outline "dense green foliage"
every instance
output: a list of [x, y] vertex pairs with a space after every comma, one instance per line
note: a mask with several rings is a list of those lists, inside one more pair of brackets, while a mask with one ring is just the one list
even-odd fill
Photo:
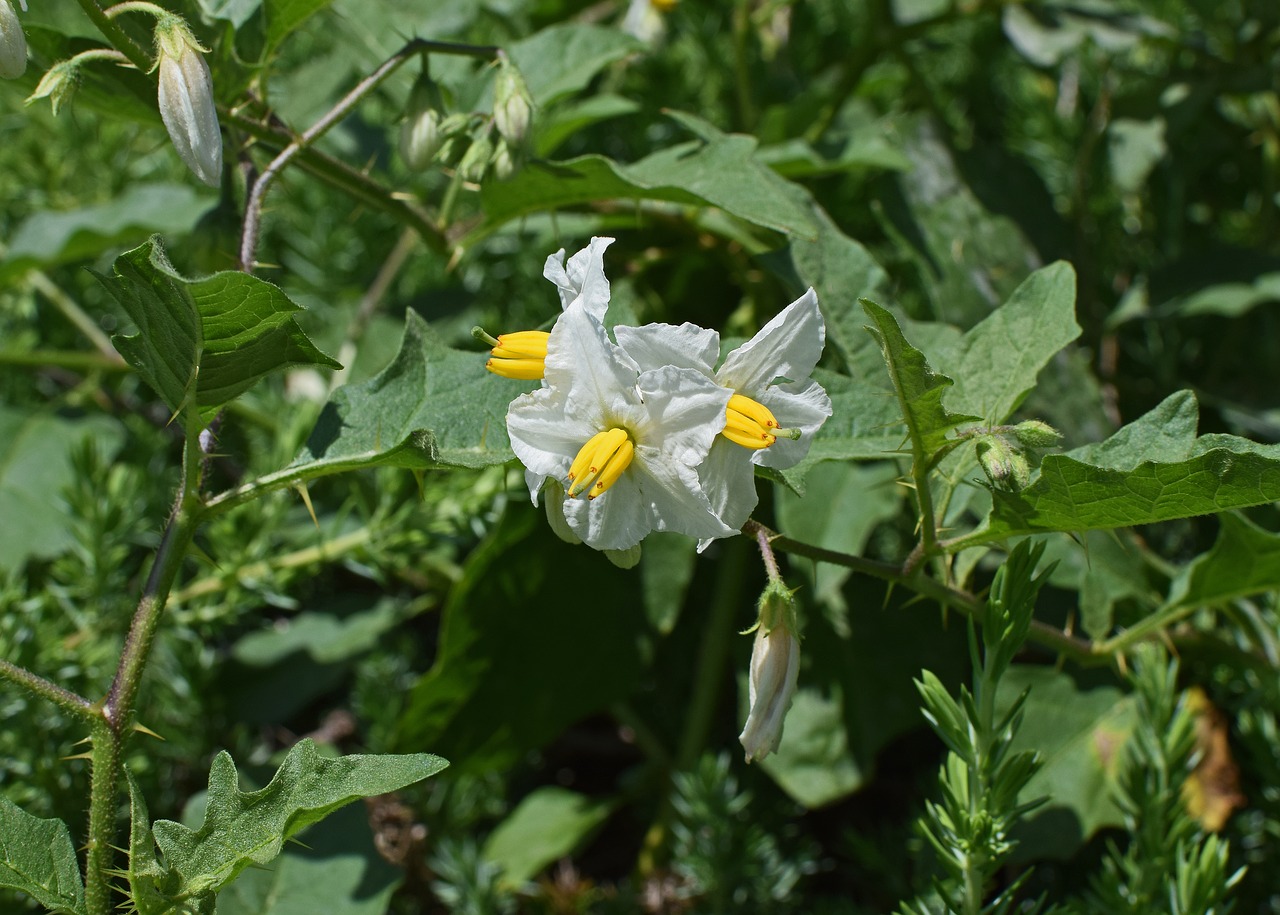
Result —
[[[174, 4], [205, 48], [224, 144], [221, 188], [202, 185], [175, 151], [159, 112], [150, 11], [103, 16], [96, 0], [33, 0], [16, 14], [30, 55], [24, 76], [0, 82], [0, 897], [0, 908], [98, 915], [130, 898], [140, 913], [681, 913], [1280, 912], [1280, 515], [1280, 326], [1280, 8], [1271, 0], [748, 0], [645, 4], [656, 32], [624, 32], [628, 3], [561, 0], [186, 0]], [[761, 501], [745, 531], [698, 554], [690, 537], [651, 534], [634, 569], [556, 538], [529, 499], [504, 423], [511, 398], [537, 385], [494, 376], [470, 330], [548, 329], [560, 312], [543, 261], [609, 235], [610, 325], [690, 321], [743, 340], [812, 285], [827, 325], [820, 380], [835, 409], [799, 465], [757, 474]], [[748, 631], [775, 557], [800, 609], [800, 680], [777, 752], [747, 766], [736, 738], [747, 712]], [[70, 96], [27, 100], [56, 62], [111, 46], [133, 61], [85, 57]], [[403, 137], [425, 110], [439, 119], [436, 146]], [[508, 106], [515, 85], [533, 100], [527, 137]]]

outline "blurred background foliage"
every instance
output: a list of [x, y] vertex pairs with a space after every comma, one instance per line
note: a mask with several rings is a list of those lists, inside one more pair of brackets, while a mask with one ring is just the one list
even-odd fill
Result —
[[[422, 207], [441, 234], [424, 245], [401, 220], [295, 168], [269, 198], [257, 270], [309, 309], [299, 322], [348, 368], [337, 379], [302, 370], [262, 382], [228, 410], [212, 472], [214, 491], [286, 466], [300, 450], [331, 388], [371, 377], [394, 355], [409, 310], [465, 349], [475, 323], [495, 332], [545, 324], [556, 310], [541, 264], [558, 246], [576, 250], [594, 233], [618, 237], [607, 258], [619, 320], [695, 322], [748, 336], [809, 283], [893, 305], [926, 356], [990, 313], [1037, 267], [1066, 258], [1077, 270], [1080, 341], [1051, 361], [1023, 411], [1062, 430], [1067, 448], [1099, 440], [1183, 387], [1198, 394], [1202, 429], [1279, 440], [1280, 8], [1271, 0], [824, 0], [654, 4], [658, 31], [641, 41], [619, 31], [627, 4], [526, 0], [302, 3], [207, 0], [177, 4], [208, 47], [219, 101], [247, 119], [269, 110], [300, 131], [411, 36], [508, 47], [539, 98], [531, 151], [514, 176], [466, 187], [447, 205], [454, 169], [407, 170], [396, 147], [416, 64], [403, 68], [322, 141], [319, 149]], [[128, 758], [155, 815], [179, 818], [204, 787], [212, 754], [228, 748], [249, 777], [263, 777], [301, 735], [346, 752], [433, 751], [453, 762], [441, 777], [325, 822], [267, 872], [252, 872], [219, 899], [219, 912], [272, 912], [308, 887], [359, 912], [883, 912], [924, 890], [935, 867], [912, 826], [934, 791], [943, 748], [922, 719], [912, 678], [926, 667], [952, 687], [969, 673], [962, 624], [882, 583], [796, 558], [787, 573], [805, 608], [805, 666], [780, 753], [748, 768], [737, 751], [751, 620], [763, 575], [745, 542], [721, 542], [699, 560], [678, 536], [651, 537], [638, 571], [625, 572], [551, 537], [513, 469], [420, 475], [381, 469], [312, 482], [309, 508], [292, 490], [271, 495], [209, 524], [176, 590], [142, 694], [139, 720], [164, 738], [135, 740]], [[184, 275], [234, 268], [242, 202], [232, 179], [218, 193], [196, 185], [170, 147], [138, 73], [92, 70], [62, 116], [22, 102], [50, 63], [95, 41], [93, 29], [70, 0], [33, 0], [23, 19], [33, 58], [25, 78], [0, 86], [0, 500], [0, 643], [5, 657], [93, 698], [105, 690], [175, 484], [182, 439], [153, 395], [99, 344], [128, 321], [94, 278], [122, 250], [160, 232]], [[1234, 894], [1237, 912], [1280, 912], [1277, 627], [1274, 591], [1198, 612], [1176, 633], [1183, 685], [1199, 686], [1213, 775], [1198, 775], [1199, 824], [1230, 839], [1233, 866], [1252, 865]], [[1025, 892], [1069, 901], [1125, 834], [1120, 747], [1134, 729], [1134, 695], [1113, 670], [1050, 667], [1052, 656], [1028, 651], [1003, 687], [1033, 686], [1020, 739], [1047, 759], [1031, 788], [1054, 799], [1023, 823], [1018, 860], [1040, 862]], [[722, 207], [611, 195], [555, 209], [537, 202], [539, 181], [561, 194], [556, 163], [591, 155], [631, 164], [696, 137], [675, 111], [759, 141], [752, 161], [787, 179], [795, 200], [815, 199], [835, 273], [799, 276], [794, 238]], [[1159, 606], [1183, 567], [1212, 546], [1218, 522], [1201, 519], [1050, 543], [1059, 565], [1041, 598], [1040, 617], [1064, 626], [1098, 610], [1125, 626]], [[892, 460], [818, 466], [803, 497], [763, 481], [760, 518], [807, 542], [897, 563], [912, 546], [914, 521]], [[0, 787], [30, 812], [82, 823], [86, 775], [74, 722], [8, 687], [0, 692]], [[433, 54], [430, 65], [452, 111], [486, 110], [491, 74], [475, 61]], [[229, 160], [263, 163], [269, 146], [223, 110]], [[991, 577], [988, 558], [953, 570], [977, 590]], [[871, 345], [827, 357], [831, 368], [879, 357]], [[585, 28], [579, 46], [545, 38], [569, 22]], [[1248, 513], [1264, 534], [1280, 525], [1270, 507]], [[985, 492], [969, 486], [953, 507], [956, 520]]]

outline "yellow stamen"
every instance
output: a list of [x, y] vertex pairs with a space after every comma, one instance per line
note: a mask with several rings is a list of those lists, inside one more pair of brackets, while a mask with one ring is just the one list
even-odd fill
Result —
[[678, 0], [649, 0], [652, 6], [661, 12], [668, 13], [674, 10], [678, 3]]
[[541, 379], [544, 375], [544, 368], [549, 332], [539, 331], [522, 331], [499, 335], [496, 339], [496, 345], [491, 350], [491, 357], [485, 365], [488, 370], [501, 376], [521, 380]]
[[766, 407], [753, 399], [735, 393], [730, 399], [726, 409], [726, 424], [721, 434], [730, 441], [747, 448], [756, 449], [766, 448], [775, 443], [776, 437], [773, 431], [778, 429], [778, 422]]
[[603, 493], [617, 481], [632, 461], [634, 454], [634, 446], [629, 439], [624, 441], [608, 460], [597, 479], [588, 496], [588, 500], [593, 500]]
[[590, 499], [602, 493], [614, 484], [632, 460], [634, 448], [625, 430], [615, 427], [595, 435], [584, 444], [573, 461], [568, 476], [567, 494], [572, 497], [588, 491]]

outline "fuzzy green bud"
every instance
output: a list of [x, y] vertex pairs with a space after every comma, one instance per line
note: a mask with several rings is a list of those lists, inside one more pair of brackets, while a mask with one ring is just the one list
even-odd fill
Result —
[[168, 16], [159, 20], [155, 32], [159, 91], [158, 98], [160, 113], [176, 150], [193, 173], [206, 184], [216, 187], [221, 183], [223, 151], [222, 140], [214, 101], [211, 74], [203, 55], [204, 51], [184, 21], [179, 16]]
[[27, 43], [16, 12], [8, 0], [0, 0], [0, 78], [13, 79], [21, 77], [25, 72], [27, 64]]
[[510, 177], [516, 171], [516, 160], [509, 143], [501, 138], [496, 145], [491, 162], [491, 166], [494, 176], [500, 180]]
[[739, 739], [744, 749], [747, 762], [762, 758], [777, 750], [781, 740], [784, 721], [795, 694], [798, 681], [800, 645], [796, 634], [796, 608], [793, 594], [781, 580], [771, 579], [762, 594], [758, 606], [758, 617], [749, 674], [749, 715]]
[[1025, 448], [1046, 448], [1056, 446], [1063, 436], [1055, 429], [1042, 421], [1034, 420], [1028, 420], [1013, 426], [1012, 433], [1019, 443]]
[[439, 87], [425, 72], [415, 83], [409, 99], [407, 111], [400, 138], [400, 148], [401, 154], [409, 168], [415, 171], [421, 171], [427, 168], [436, 157], [448, 136], [442, 128], [444, 102]]
[[1030, 466], [1025, 456], [1017, 450], [1001, 435], [988, 435], [979, 439], [976, 446], [979, 463], [988, 479], [994, 487], [1011, 491], [1020, 491], [1030, 482]]
[[500, 135], [513, 145], [520, 145], [528, 134], [533, 102], [524, 80], [516, 67], [503, 56], [499, 61], [494, 87], [494, 123]]
[[57, 116], [61, 109], [69, 102], [79, 83], [79, 68], [73, 61], [61, 61], [52, 66], [42, 77], [35, 90], [26, 100], [26, 104], [30, 104], [41, 98], [49, 98], [53, 114]]

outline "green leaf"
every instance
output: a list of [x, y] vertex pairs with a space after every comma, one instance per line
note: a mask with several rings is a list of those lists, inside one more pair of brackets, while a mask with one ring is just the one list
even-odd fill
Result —
[[267, 668], [296, 652], [306, 652], [314, 661], [324, 664], [345, 661], [371, 649], [383, 634], [396, 626], [401, 620], [400, 610], [394, 601], [385, 598], [369, 609], [341, 617], [332, 613], [302, 612], [265, 630], [247, 634], [235, 644], [231, 655], [243, 664]]
[[695, 539], [674, 532], [654, 532], [645, 538], [639, 568], [644, 605], [651, 625], [662, 635], [670, 634], [677, 622], [693, 575], [697, 556]]
[[872, 302], [863, 300], [863, 307], [873, 324], [869, 329], [880, 346], [916, 458], [925, 462], [925, 467], [932, 466], [954, 445], [954, 440], [948, 440], [946, 433], [957, 425], [981, 419], [977, 416], [951, 413], [942, 404], [943, 395], [953, 383], [952, 379], [933, 371], [923, 354], [906, 340], [897, 321], [888, 311]]
[[115, 259], [112, 275], [96, 275], [139, 328], [135, 336], [116, 336], [113, 341], [123, 356], [158, 393], [175, 414], [192, 401], [203, 415], [208, 417], [270, 372], [296, 365], [342, 366], [316, 349], [291, 316], [303, 310], [274, 285], [240, 272], [223, 272], [198, 280], [185, 280], [171, 267], [157, 237]]
[[1038, 858], [1067, 859], [1100, 828], [1121, 824], [1121, 814], [1114, 800], [1123, 757], [1123, 748], [1134, 726], [1134, 702], [1111, 684], [1087, 689], [1065, 673], [1046, 667], [1013, 665], [1000, 681], [997, 699], [997, 718], [1026, 690], [1030, 690], [1024, 709], [1024, 718], [1011, 747], [1011, 752], [1030, 750], [1039, 753], [1043, 765], [1018, 796], [1021, 804], [1047, 797], [1048, 801], [1016, 826], [1014, 835], [1020, 843], [1013, 854], [1017, 862]]
[[[844, 724], [842, 689], [837, 685], [828, 692], [802, 686], [797, 691], [786, 717], [782, 740], [777, 751], [759, 761], [760, 767], [794, 800], [808, 809], [817, 809], [851, 794], [864, 784], [866, 774], [847, 744], [849, 736]], [[739, 693], [745, 700], [746, 691], [744, 687]], [[741, 717], [745, 719], [747, 711], [744, 706]]]
[[639, 104], [622, 96], [607, 94], [591, 96], [573, 104], [558, 105], [548, 113], [539, 112], [535, 121], [535, 135], [534, 140], [537, 157], [547, 157], [572, 135], [593, 124], [634, 113], [640, 110]]
[[993, 512], [984, 527], [959, 543], [963, 546], [1038, 531], [1079, 531], [1131, 526], [1216, 513], [1280, 500], [1280, 446], [1265, 446], [1230, 435], [1212, 434], [1195, 438], [1196, 410], [1194, 395], [1185, 391], [1171, 396], [1147, 415], [1125, 427], [1103, 443], [1043, 458], [1038, 477], [1022, 493], [994, 492]]
[[1167, 606], [1172, 607], [1189, 607], [1219, 604], [1247, 595], [1280, 589], [1280, 535], [1264, 530], [1238, 514], [1225, 514], [1220, 517], [1220, 527], [1217, 539], [1211, 549], [1188, 564], [1171, 585]]
[[545, 786], [534, 790], [497, 826], [484, 843], [482, 857], [502, 867], [501, 883], [513, 888], [525, 883], [555, 861], [573, 854], [608, 817], [613, 805], [608, 800], [595, 799], [557, 786]]
[[963, 335], [955, 350], [937, 362], [956, 382], [945, 398], [949, 409], [978, 414], [993, 424], [1006, 421], [1035, 385], [1038, 374], [1050, 359], [1079, 336], [1081, 330], [1075, 319], [1076, 276], [1072, 267], [1061, 261], [1032, 273], [1013, 293], [1007, 302]]
[[1136, 194], [1142, 190], [1151, 172], [1167, 152], [1165, 140], [1166, 123], [1163, 117], [1143, 121], [1127, 118], [1116, 118], [1107, 126], [1108, 152], [1113, 181], [1120, 191], [1129, 194]]
[[377, 852], [369, 822], [371, 816], [364, 805], [351, 805], [331, 815], [308, 831], [303, 842], [292, 844], [266, 868], [249, 868], [217, 895], [217, 915], [384, 915], [403, 872], [390, 864]]
[[67, 825], [60, 819], [41, 819], [23, 810], [4, 797], [0, 795], [0, 886], [17, 889], [52, 911], [74, 915], [85, 915], [84, 889], [77, 863], [77, 856]]
[[444, 345], [425, 321], [412, 310], [408, 314], [401, 349], [391, 364], [370, 381], [340, 388], [325, 407], [294, 467], [308, 466], [315, 476], [361, 467], [382, 466], [423, 469], [447, 466], [477, 468], [503, 463], [512, 459], [506, 428], [506, 413], [512, 398], [528, 390], [531, 384], [503, 378], [487, 371], [484, 353], [454, 350]]
[[520, 71], [536, 105], [547, 106], [566, 96], [580, 91], [606, 66], [644, 48], [643, 44], [628, 34], [606, 27], [580, 23], [563, 23], [548, 27], [508, 47], [507, 52]]
[[20, 568], [28, 559], [54, 557], [75, 543], [74, 529], [60, 492], [74, 482], [73, 449], [86, 439], [91, 439], [101, 455], [108, 460], [116, 454], [123, 437], [121, 425], [105, 416], [69, 419], [43, 412], [30, 413], [14, 407], [0, 405], [0, 518], [21, 519], [21, 523], [0, 523], [0, 570]]
[[567, 726], [630, 694], [641, 674], [648, 626], [636, 573], [619, 570], [592, 549], [565, 544], [549, 532], [542, 510], [526, 505], [510, 505], [496, 529], [467, 559], [461, 581], [455, 586], [444, 609], [438, 654], [434, 666], [413, 686], [395, 740], [399, 747], [433, 746], [468, 772], [502, 769], [551, 740]]
[[[661, 200], [696, 206], [714, 206], [751, 223], [789, 235], [815, 239], [820, 234], [808, 207], [797, 201], [788, 183], [756, 158], [757, 141], [748, 135], [715, 133], [711, 139], [680, 144], [654, 153], [629, 166], [595, 154], [560, 162], [532, 162], [509, 181], [486, 182], [480, 196], [487, 220], [477, 233], [486, 235], [504, 223], [531, 213], [608, 200]], [[687, 127], [704, 127], [686, 115], [671, 115]]]
[[333, 0], [263, 0], [266, 25], [266, 42], [269, 49], [277, 47], [289, 34], [295, 30], [312, 15], [330, 4]]
[[211, 767], [204, 823], [198, 831], [168, 820], [155, 821], [153, 836], [163, 855], [165, 876], [152, 882], [152, 888], [172, 900], [205, 900], [231, 882], [246, 867], [265, 864], [278, 856], [288, 838], [350, 802], [400, 789], [436, 774], [449, 764], [432, 754], [386, 755], [354, 755], [329, 759], [320, 757], [315, 744], [306, 738], [291, 749], [268, 786], [256, 792], [240, 791], [235, 763], [225, 751], [216, 756]]
[[66, 211], [39, 210], [25, 219], [13, 233], [5, 260], [0, 265], [0, 281], [14, 279], [29, 269], [87, 260], [107, 250], [135, 241], [138, 237], [154, 233], [182, 235], [191, 231], [199, 221], [218, 202], [215, 194], [199, 193], [189, 186], [158, 183], [131, 185], [118, 197], [108, 202]]
[[[146, 802], [132, 770], [125, 766], [124, 770], [130, 802], [130, 820], [129, 859], [127, 874], [130, 888], [130, 897], [139, 915], [169, 915], [173, 910], [172, 901], [159, 889], [167, 874], [157, 860], [150, 816]], [[206, 902], [191, 915], [205, 915], [212, 912], [212, 906]]]

